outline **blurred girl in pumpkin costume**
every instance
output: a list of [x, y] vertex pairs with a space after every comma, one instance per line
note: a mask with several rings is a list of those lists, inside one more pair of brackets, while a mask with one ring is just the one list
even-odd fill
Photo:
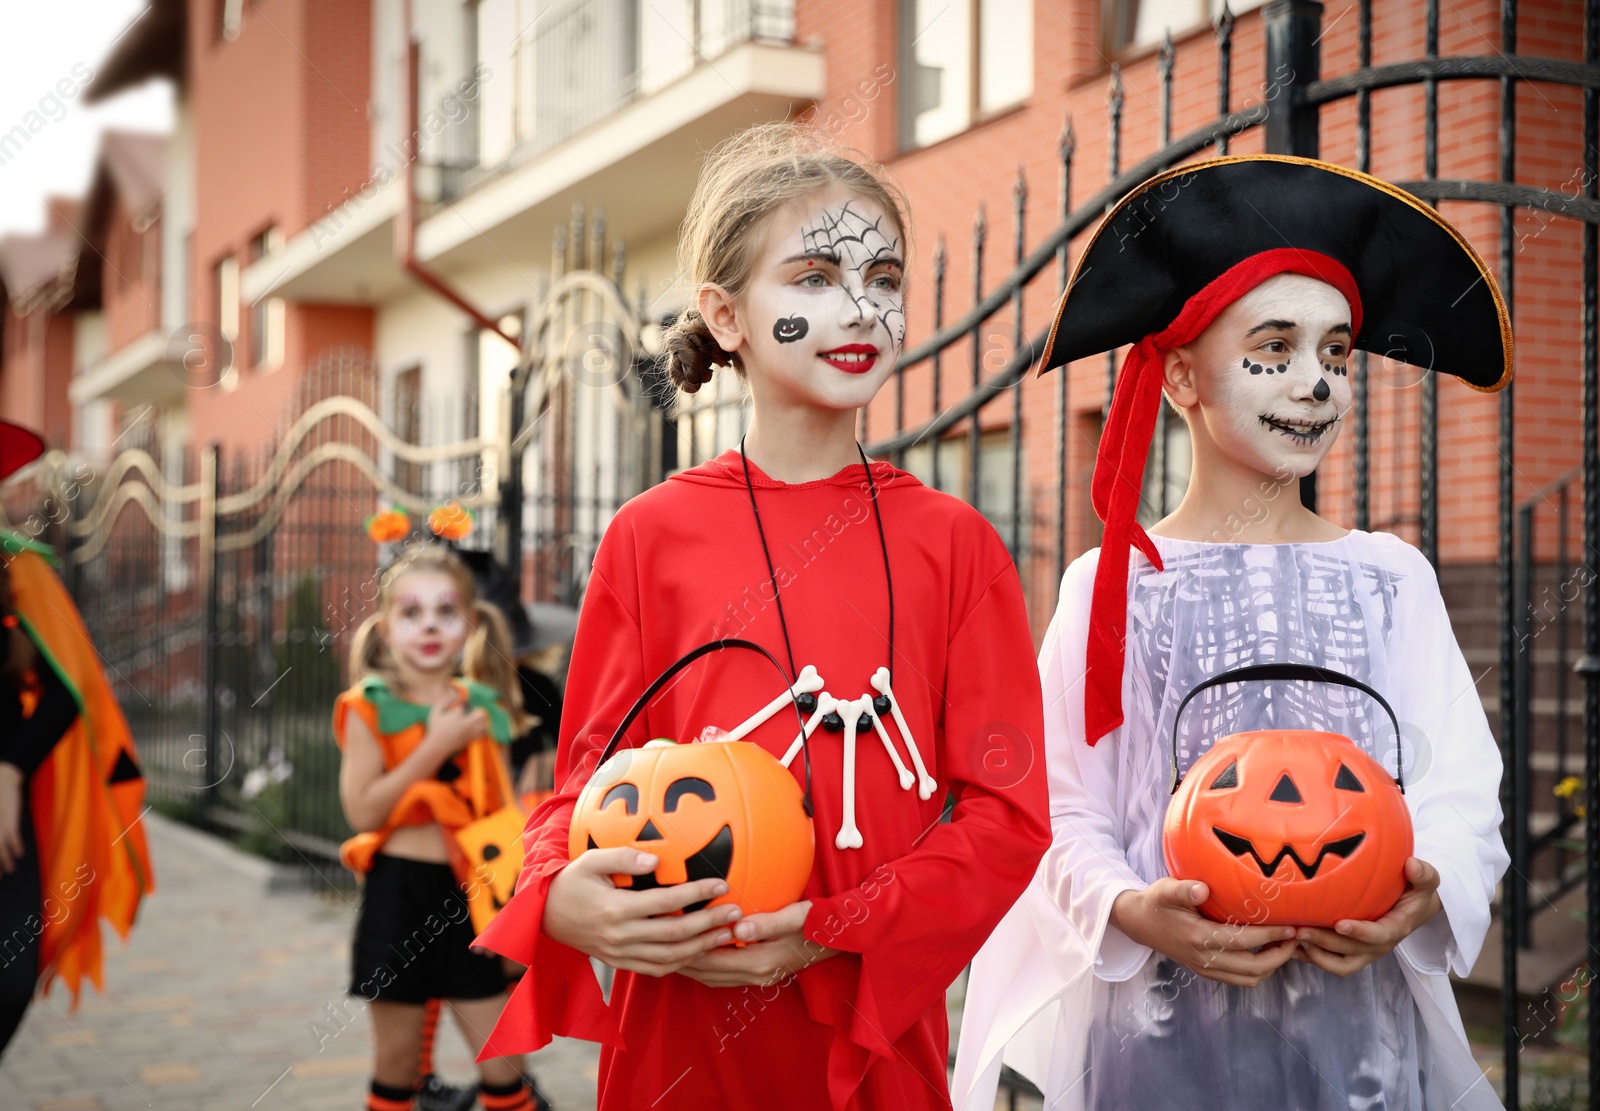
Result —
[[[373, 1111], [409, 1111], [417, 1091], [419, 1057], [438, 1014], [427, 1009], [431, 1000], [448, 999], [464, 1037], [475, 1053], [506, 998], [506, 976], [498, 959], [469, 951], [473, 935], [464, 887], [476, 881], [453, 834], [513, 802], [502, 749], [522, 722], [505, 622], [499, 611], [475, 598], [473, 577], [459, 556], [441, 545], [421, 544], [406, 548], [379, 577], [378, 608], [358, 629], [352, 643], [351, 672], [357, 683], [337, 699], [332, 721], [343, 752], [339, 787], [347, 819], [358, 834], [343, 845], [340, 859], [365, 880], [353, 948], [351, 993], [368, 1001], [374, 1033], [375, 1067], [367, 1107]], [[522, 1077], [519, 1058], [498, 1058], [480, 1064], [479, 1100], [487, 1111], [523, 1111], [547, 1105]]]
[[[888, 378], [905, 342], [904, 275], [910, 232], [901, 198], [876, 170], [814, 145], [803, 128], [772, 124], [731, 139], [709, 157], [690, 206], [680, 248], [694, 286], [692, 304], [666, 335], [669, 376], [690, 393], [717, 373], [741, 375], [754, 409], [743, 443], [624, 504], [603, 533], [584, 598], [567, 679], [553, 796], [530, 817], [519, 890], [479, 942], [529, 966], [485, 1052], [537, 1049], [557, 1034], [601, 1041], [600, 1109], [814, 1108], [948, 1108], [945, 991], [1031, 875], [1047, 840], [1039, 687], [1020, 584], [1008, 550], [976, 510], [884, 462], [869, 462], [855, 437], [862, 410]], [[568, 839], [575, 802], [624, 712], [657, 674], [697, 645], [731, 636], [758, 642], [779, 661], [791, 688], [755, 653], [715, 652], [660, 692], [625, 738], [631, 748], [657, 737], [688, 742], [716, 726], [783, 758], [798, 778], [796, 705], [808, 716], [816, 858], [800, 902], [740, 919], [738, 907], [703, 904], [728, 889], [718, 877], [681, 882], [690, 846], [593, 848], [569, 860]], [[590, 957], [617, 969], [609, 1000], [602, 998]]]
[[[1340, 528], [1302, 505], [1298, 480], [1315, 472], [1352, 405], [1352, 350], [1371, 351], [1489, 392], [1509, 382], [1513, 352], [1506, 308], [1482, 260], [1438, 213], [1388, 183], [1334, 165], [1275, 155], [1186, 164], [1144, 183], [1113, 209], [1086, 248], [1056, 316], [1044, 370], [1132, 343], [1118, 378], [1092, 484], [1105, 540], [1069, 567], [1041, 653], [1054, 840], [1035, 880], [973, 962], [954, 1083], [959, 1107], [991, 1109], [1002, 1061], [1038, 1083], [1050, 1108], [1488, 1109], [1500, 1104], [1471, 1053], [1447, 978], [1470, 971], [1485, 936], [1495, 884], [1508, 862], [1498, 829], [1501, 761], [1429, 562], [1397, 536]], [[1175, 760], [1184, 771], [1220, 736], [1255, 729], [1313, 729], [1346, 735], [1393, 775], [1400, 759], [1415, 841], [1399, 902], [1373, 922], [1334, 918], [1332, 929], [1277, 924], [1223, 925], [1200, 917], [1208, 885], [1167, 875], [1161, 843]], [[1146, 533], [1135, 517], [1162, 392], [1188, 423], [1195, 464], [1181, 505]], [[1367, 695], [1300, 680], [1209, 686], [1174, 725], [1180, 702], [1207, 679], [1246, 665], [1307, 664], [1353, 676], [1385, 697], [1405, 725], [1403, 741]], [[1268, 827], [1272, 806], [1299, 804], [1305, 791], [1366, 790], [1350, 782], [1282, 784], [1245, 798]], [[1243, 775], [1221, 770], [1206, 791], [1244, 791]], [[1319, 881], [1344, 862], [1313, 855]], [[1289, 862], [1263, 844], [1275, 877]]]
[[[50, 567], [51, 549], [20, 534], [0, 529], [0, 1054], [13, 1036], [35, 991], [42, 995], [59, 975], [76, 1005], [84, 978], [103, 990], [101, 917], [126, 939], [142, 897], [155, 889], [142, 823], [144, 785], [128, 725], [112, 693], [75, 605]], [[0, 479], [41, 455], [44, 444], [34, 433], [0, 420]]]

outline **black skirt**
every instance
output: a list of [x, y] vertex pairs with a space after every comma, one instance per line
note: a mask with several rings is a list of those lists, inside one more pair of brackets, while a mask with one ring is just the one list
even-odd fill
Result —
[[468, 1000], [494, 997], [505, 990], [507, 981], [499, 957], [474, 954], [469, 947], [475, 935], [465, 897], [448, 864], [412, 860], [378, 853], [366, 878], [353, 946], [350, 994], [367, 1000], [421, 1004], [433, 998]]

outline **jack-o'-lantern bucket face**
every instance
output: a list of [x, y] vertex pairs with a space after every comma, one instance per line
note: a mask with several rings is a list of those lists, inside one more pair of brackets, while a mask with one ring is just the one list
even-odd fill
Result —
[[1206, 882], [1211, 898], [1199, 909], [1210, 919], [1240, 923], [1330, 927], [1342, 919], [1373, 920], [1387, 912], [1405, 890], [1404, 865], [1413, 852], [1412, 822], [1403, 797], [1390, 774], [1345, 736], [1316, 731], [1274, 730], [1235, 734], [1221, 739], [1190, 769], [1170, 803], [1164, 823], [1164, 853], [1170, 875]]
[[505, 807], [486, 818], [472, 823], [457, 831], [455, 837], [466, 863], [468, 902], [475, 930], [482, 932], [493, 918], [511, 899], [521, 868], [523, 857], [522, 833], [525, 822], [524, 814], [515, 807]]
[[801, 790], [792, 773], [762, 748], [747, 742], [708, 742], [683, 745], [654, 741], [643, 748], [620, 751], [597, 770], [576, 803], [570, 829], [569, 852], [574, 859], [587, 849], [629, 846], [660, 858], [655, 872], [640, 876], [614, 875], [616, 886], [640, 890], [711, 878], [725, 878], [730, 892], [709, 902], [739, 905], [744, 914], [775, 911], [798, 900], [810, 875], [814, 853], [812, 824], [803, 807]]

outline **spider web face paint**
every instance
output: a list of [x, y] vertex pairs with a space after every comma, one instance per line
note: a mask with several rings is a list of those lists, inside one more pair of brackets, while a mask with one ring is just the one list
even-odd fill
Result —
[[905, 336], [904, 302], [901, 291], [902, 243], [893, 216], [869, 199], [838, 187], [805, 197], [778, 211], [765, 229], [763, 250], [738, 301], [742, 336], [740, 352], [757, 403], [810, 406], [828, 410], [854, 409], [868, 403], [894, 370]]
[[897, 288], [893, 293], [871, 287], [867, 280], [868, 272], [875, 266], [890, 260], [898, 266], [903, 258], [899, 235], [887, 213], [870, 219], [849, 200], [840, 206], [823, 212], [820, 219], [803, 227], [801, 235], [804, 252], [833, 255], [846, 279], [845, 290], [864, 314], [876, 316], [890, 337], [896, 353], [904, 348], [905, 320], [902, 295]]

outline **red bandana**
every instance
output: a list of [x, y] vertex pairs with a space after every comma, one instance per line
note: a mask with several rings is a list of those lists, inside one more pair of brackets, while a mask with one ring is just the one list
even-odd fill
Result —
[[1175, 319], [1162, 331], [1146, 336], [1130, 349], [1117, 379], [1108, 420], [1099, 445], [1091, 493], [1093, 506], [1105, 526], [1093, 590], [1086, 657], [1085, 712], [1086, 740], [1090, 746], [1124, 722], [1121, 694], [1125, 652], [1129, 550], [1136, 546], [1157, 569], [1165, 569], [1155, 545], [1136, 518], [1146, 463], [1160, 402], [1162, 383], [1162, 351], [1193, 342], [1229, 305], [1270, 278], [1283, 273], [1296, 273], [1323, 281], [1337, 289], [1350, 305], [1352, 335], [1360, 334], [1363, 313], [1356, 283], [1346, 267], [1331, 257], [1302, 249], [1281, 248], [1255, 254], [1225, 271], [1189, 299]]

